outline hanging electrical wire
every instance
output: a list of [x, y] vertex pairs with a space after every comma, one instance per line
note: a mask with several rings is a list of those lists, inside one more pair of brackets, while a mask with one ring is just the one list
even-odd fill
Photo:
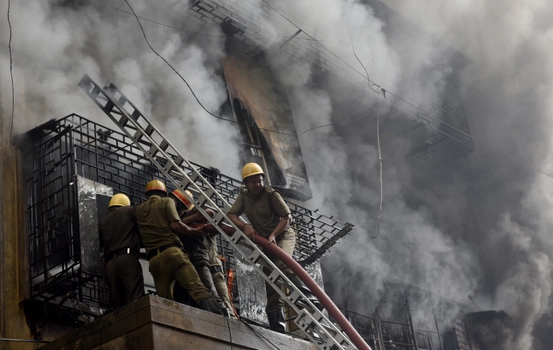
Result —
[[[371, 83], [370, 77], [368, 71], [365, 66], [359, 58], [356, 53], [351, 33], [349, 33], [353, 52], [355, 57], [364, 70], [366, 74], [367, 83], [367, 87], [374, 91], [378, 91], [377, 101], [377, 107], [376, 130], [377, 143], [379, 166], [379, 174], [380, 192], [379, 209], [377, 219], [377, 236], [371, 237], [372, 239], [377, 238], [380, 234], [380, 227], [381, 217], [383, 205], [383, 171], [382, 156], [380, 138], [380, 99], [381, 93], [385, 98], [385, 90], [379, 86], [375, 84]], [[378, 87], [378, 90], [373, 90], [374, 85]]]
[[[364, 75], [340, 57], [325, 46], [317, 39], [313, 37], [264, 0], [261, 1], [272, 9], [302, 32], [325, 50], [342, 62], [355, 72], [367, 80], [371, 87], [377, 86], [380, 90], [370, 89], [379, 94], [382, 93], [387, 93], [397, 99], [423, 113], [429, 114], [421, 108], [414, 105], [403, 99], [389, 90], [383, 88], [368, 77]], [[127, 0], [124, 0], [131, 10], [139, 25], [143, 35], [150, 49], [168, 65], [185, 83], [200, 106], [211, 116], [217, 119], [240, 125], [247, 125], [247, 124], [225, 118], [217, 115], [207, 110], [196, 95], [193, 89], [182, 75], [162, 56], [152, 47], [148, 40], [139, 18]], [[308, 129], [299, 134], [297, 133], [284, 132], [277, 130], [257, 127], [260, 130], [286, 135], [299, 137], [310, 131], [333, 125], [335, 123], [330, 123]], [[549, 177], [553, 178], [553, 175], [535, 167], [528, 163], [501, 150], [496, 151], [525, 166], [533, 170]], [[435, 118], [436, 121], [452, 128], [464, 135], [486, 146], [487, 143], [471, 135], [452, 124], [441, 118]], [[427, 124], [426, 127], [438, 132], [451, 139], [458, 142], [463, 142], [444, 132], [437, 127]]]
[[12, 138], [14, 121], [15, 99], [15, 94], [13, 74], [13, 68], [12, 45], [12, 29], [10, 17], [11, 1], [12, 0], [8, 0], [7, 17], [8, 24], [9, 28], [9, 41], [8, 45], [9, 57], [10, 68], [11, 86], [12, 99], [11, 122], [9, 140], [10, 144]]
[[[379, 210], [377, 220], [377, 235], [371, 238], [375, 238], [379, 237], [380, 233], [380, 227], [381, 217], [383, 206], [383, 170], [382, 157], [380, 141], [380, 98], [381, 92], [378, 93], [377, 108], [377, 117], [376, 130], [378, 150], [379, 167], [380, 185], [380, 193]], [[385, 93], [385, 90], [381, 89], [382, 92]]]

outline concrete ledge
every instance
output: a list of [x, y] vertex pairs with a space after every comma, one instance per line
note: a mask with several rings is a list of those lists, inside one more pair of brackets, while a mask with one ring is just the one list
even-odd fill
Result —
[[235, 349], [287, 349], [291, 350], [318, 349], [315, 345], [309, 342], [270, 331], [266, 329], [245, 324], [239, 321], [227, 319], [221, 316], [155, 296], [148, 295], [105, 316], [100, 318], [89, 324], [40, 348], [44, 350], [63, 349], [146, 349], [229, 349], [231, 345]]

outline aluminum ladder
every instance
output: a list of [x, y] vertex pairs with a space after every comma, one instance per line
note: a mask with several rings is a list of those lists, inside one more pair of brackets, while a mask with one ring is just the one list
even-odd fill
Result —
[[[198, 199], [189, 198], [203, 215], [229, 242], [237, 253], [250, 263], [260, 276], [278, 292], [281, 297], [298, 315], [294, 321], [307, 337], [322, 350], [358, 349], [338, 326], [329, 320], [274, 264], [242, 231], [229, 220], [227, 214], [231, 207], [226, 201], [211, 185], [190, 162], [185, 159], [180, 153], [119, 89], [113, 83], [108, 87], [102, 88], [85, 74], [78, 85], [110, 118], [136, 145], [144, 154], [175, 186], [183, 191], [187, 189], [196, 194]], [[231, 236], [227, 236], [219, 226], [222, 222], [237, 230]], [[212, 209], [216, 215], [212, 217], [205, 213], [203, 207]], [[184, 165], [192, 169], [192, 173], [187, 174], [182, 167]], [[267, 268], [271, 271], [267, 276], [259, 264]], [[280, 286], [285, 286], [286, 293]]]

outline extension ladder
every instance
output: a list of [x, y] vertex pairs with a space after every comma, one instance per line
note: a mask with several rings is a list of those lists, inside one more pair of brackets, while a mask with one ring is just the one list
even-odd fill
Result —
[[[338, 326], [329, 320], [289, 279], [242, 231], [229, 220], [227, 214], [231, 207], [226, 201], [196, 169], [180, 153], [138, 109], [113, 83], [108, 87], [102, 88], [91, 79], [88, 75], [84, 75], [79, 85], [87, 94], [136, 145], [145, 155], [175, 186], [183, 191], [187, 189], [196, 194], [197, 199], [187, 197], [204, 216], [230, 243], [233, 247], [234, 251], [246, 259], [266, 282], [270, 284], [281, 297], [298, 315], [294, 321], [307, 337], [322, 350], [358, 349]], [[225, 235], [224, 231], [218, 226], [223, 223], [230, 226], [236, 230], [231, 236]], [[214, 216], [207, 215], [203, 208], [208, 208], [214, 211]], [[266, 275], [258, 264], [267, 267], [271, 272]], [[183, 164], [192, 170], [192, 174], [187, 174], [183, 168]], [[252, 251], [247, 253], [246, 248]], [[285, 286], [284, 290], [279, 286]]]

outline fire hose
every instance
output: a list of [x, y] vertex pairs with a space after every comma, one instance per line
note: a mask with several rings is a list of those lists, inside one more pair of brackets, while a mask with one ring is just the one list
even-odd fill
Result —
[[[308, 273], [292, 257], [287, 254], [275, 244], [269, 244], [267, 239], [259, 235], [255, 235], [252, 241], [257, 244], [272, 256], [280, 260], [293, 271], [296, 275], [310, 290], [312, 294], [316, 296], [319, 301], [324, 307], [330, 315], [358, 349], [363, 350], [371, 350], [370, 346], [366, 343], [356, 330], [345, 317], [338, 308]], [[212, 224], [208, 224], [202, 227], [203, 231], [212, 234], [220, 233]], [[222, 224], [220, 226], [227, 235], [231, 235], [236, 231], [232, 227]]]

